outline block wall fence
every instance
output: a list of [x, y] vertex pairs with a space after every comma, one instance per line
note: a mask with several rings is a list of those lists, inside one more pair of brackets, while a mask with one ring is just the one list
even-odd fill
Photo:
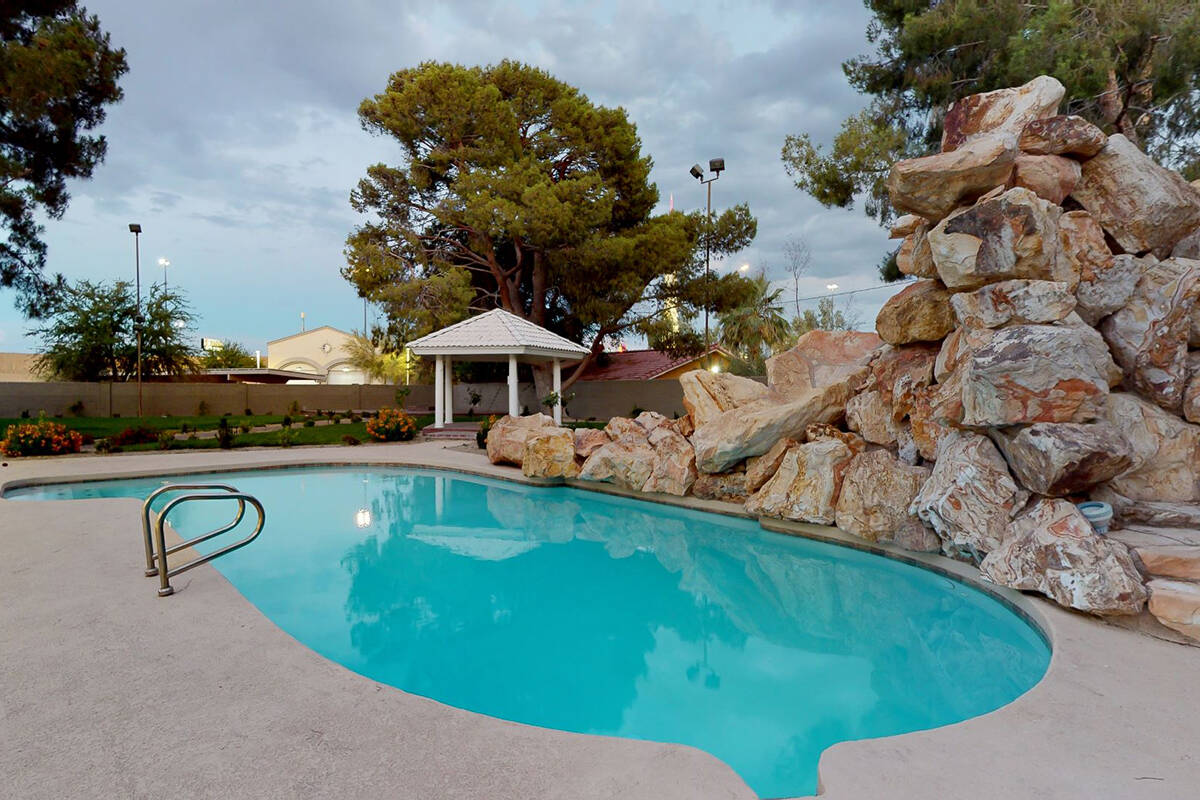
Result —
[[[305, 410], [374, 410], [395, 404], [395, 386], [250, 384], [244, 383], [144, 383], [143, 405], [146, 416], [195, 415], [202, 400], [213, 414], [241, 414], [247, 407], [255, 413], [285, 413], [294, 400]], [[0, 387], [0, 417], [16, 418], [25, 411], [35, 418], [40, 410], [50, 415], [67, 415], [72, 404], [82, 401], [84, 416], [137, 416], [137, 387], [135, 383], [47, 382], [1, 382]], [[668, 416], [685, 413], [682, 403], [682, 389], [677, 380], [655, 380], [647, 381], [580, 381], [566, 391], [576, 396], [565, 406], [569, 417], [602, 419], [629, 415], [635, 408], [657, 411]], [[465, 416], [469, 407], [469, 391], [473, 389], [482, 396], [475, 413], [507, 413], [507, 385], [503, 383], [455, 384], [454, 389], [454, 412]], [[412, 413], [432, 412], [433, 405], [432, 385], [414, 385], [404, 405]], [[540, 408], [532, 385], [521, 384], [520, 403], [532, 413]]]

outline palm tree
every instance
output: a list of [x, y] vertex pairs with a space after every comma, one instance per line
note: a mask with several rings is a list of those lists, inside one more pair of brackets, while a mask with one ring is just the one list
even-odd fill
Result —
[[750, 281], [753, 287], [744, 304], [718, 315], [721, 342], [750, 365], [757, 374], [765, 368], [765, 357], [777, 347], [787, 342], [790, 334], [790, 326], [779, 301], [783, 289], [773, 289], [764, 274], [760, 273]]

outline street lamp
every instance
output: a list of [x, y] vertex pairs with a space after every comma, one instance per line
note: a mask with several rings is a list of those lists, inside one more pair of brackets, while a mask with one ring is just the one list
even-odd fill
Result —
[[164, 295], [167, 291], [167, 275], [166, 268], [170, 266], [171, 262], [165, 257], [160, 257], [157, 262], [159, 267], [163, 269], [164, 287]]
[[128, 227], [130, 232], [135, 235], [135, 275], [136, 297], [135, 327], [137, 347], [136, 358], [137, 385], [138, 391], [138, 418], [143, 417], [142, 372], [142, 325], [143, 321], [140, 303], [140, 243], [139, 238], [142, 231], [141, 224], [131, 223]]
[[688, 172], [703, 185], [707, 186], [706, 229], [705, 243], [706, 247], [706, 267], [705, 271], [706, 281], [705, 316], [705, 348], [707, 353], [710, 344], [709, 323], [710, 288], [706, 285], [710, 274], [711, 248], [711, 234], [712, 230], [711, 219], [711, 184], [718, 179], [725, 168], [724, 158], [714, 158], [709, 160], [709, 170], [713, 173], [713, 177], [705, 179], [703, 170], [699, 164], [694, 164]]
[[828, 291], [833, 291], [839, 288], [839, 285], [836, 283], [830, 283], [825, 286]]
[[745, 273], [750, 269], [750, 265], [748, 263], [744, 263], [739, 267], [738, 271], [741, 273]]

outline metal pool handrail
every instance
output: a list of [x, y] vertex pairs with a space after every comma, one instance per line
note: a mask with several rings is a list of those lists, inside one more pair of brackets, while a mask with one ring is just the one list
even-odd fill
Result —
[[[174, 591], [170, 584], [170, 578], [192, 568], [206, 563], [251, 543], [261, 532], [265, 523], [265, 512], [259, 500], [251, 495], [238, 492], [230, 494], [189, 494], [174, 498], [165, 505], [155, 524], [155, 537], [158, 555], [160, 586], [157, 593], [161, 597], [170, 596]], [[235, 500], [239, 502], [239, 521], [246, 502], [251, 504], [258, 513], [258, 521], [253, 531], [245, 538], [204, 556], [199, 557], [182, 565], [172, 568], [167, 564], [167, 554], [173, 552], [211, 538], [219, 533], [229, 530], [232, 526], [187, 540], [174, 546], [169, 551], [165, 543], [165, 526], [168, 515], [176, 507], [186, 502], [201, 500]]]
[[[195, 484], [169, 484], [158, 489], [147, 497], [142, 508], [142, 526], [144, 539], [146, 564], [144, 575], [150, 577], [158, 575], [155, 559], [151, 518], [151, 505], [154, 500], [168, 492], [188, 490], [218, 490], [234, 494], [240, 493], [237, 488], [226, 484]], [[245, 510], [245, 502], [239, 500], [237, 515], [231, 523], [202, 537], [196, 538], [192, 542], [200, 542], [231, 530], [237, 526], [243, 518]], [[169, 554], [183, 548], [186, 545], [177, 545], [165, 551]]]

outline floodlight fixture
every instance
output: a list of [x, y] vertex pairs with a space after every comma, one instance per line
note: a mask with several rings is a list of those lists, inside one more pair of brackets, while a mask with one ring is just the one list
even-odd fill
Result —
[[709, 170], [719, 175], [725, 168], [725, 163], [723, 158], [714, 158], [709, 160]]
[[136, 223], [130, 223], [128, 227], [131, 233], [140, 234], [142, 231], [141, 225]]
[[703, 180], [704, 174], [703, 170], [699, 164], [694, 164], [690, 169], [690, 174], [694, 177], [699, 180]]

